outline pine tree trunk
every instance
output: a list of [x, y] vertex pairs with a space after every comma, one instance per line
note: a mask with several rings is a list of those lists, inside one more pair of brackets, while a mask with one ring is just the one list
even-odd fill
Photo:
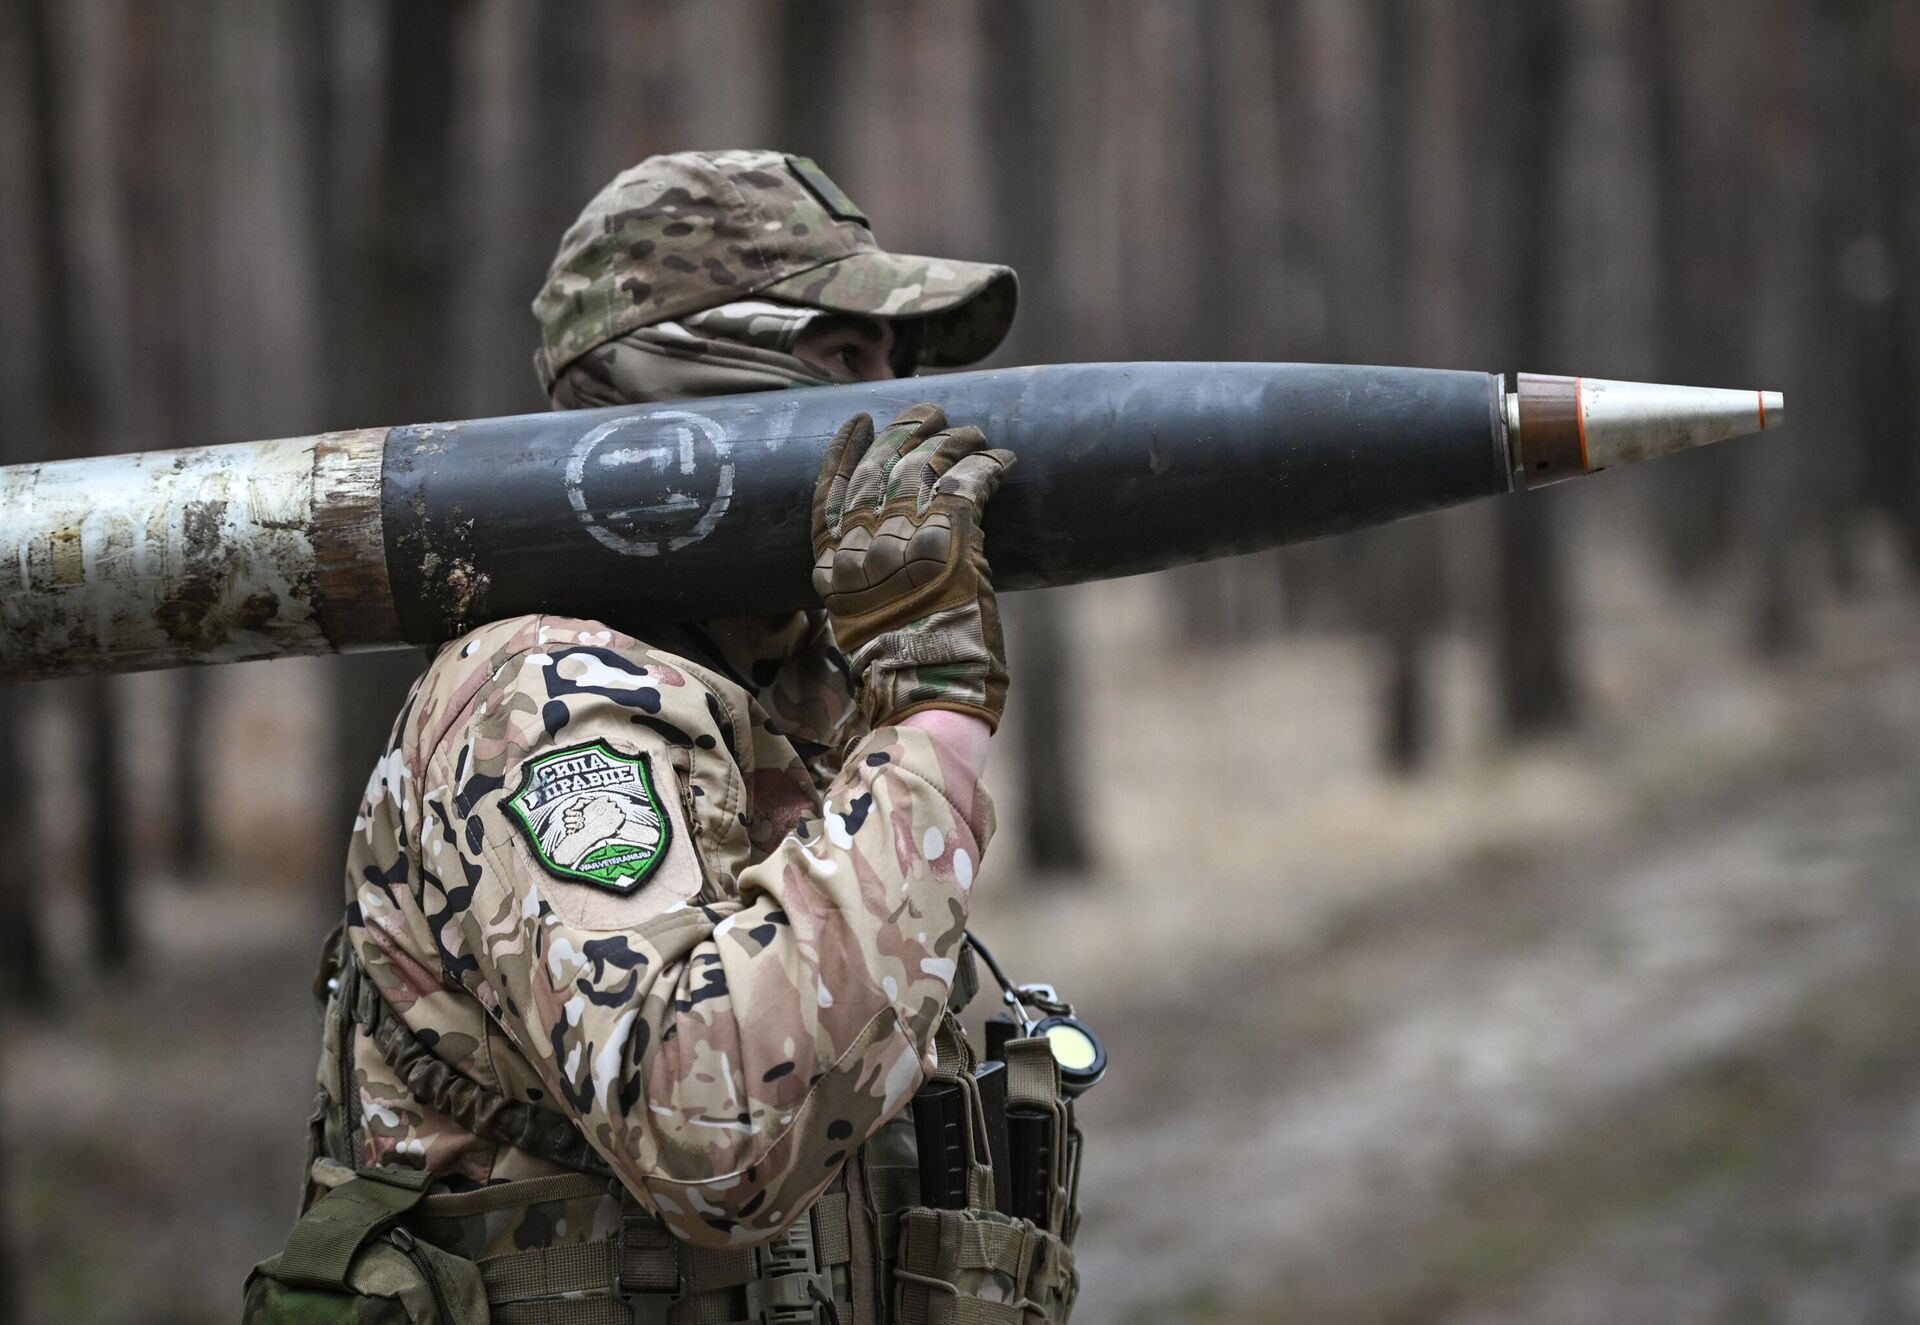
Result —
[[[1416, 285], [1417, 211], [1413, 190], [1414, 94], [1421, 68], [1414, 49], [1414, 14], [1408, 0], [1391, 0], [1378, 8], [1375, 38], [1378, 75], [1377, 167], [1381, 182], [1383, 260], [1375, 268], [1384, 287], [1376, 296], [1379, 318], [1371, 353], [1354, 346], [1356, 357], [1381, 357], [1396, 363], [1417, 361]], [[1394, 524], [1377, 532], [1386, 568], [1386, 592], [1378, 597], [1388, 616], [1377, 628], [1386, 641], [1388, 662], [1381, 702], [1381, 751], [1388, 768], [1403, 776], [1417, 771], [1431, 756], [1432, 728], [1429, 668], [1434, 636], [1445, 612], [1439, 527], [1432, 518]]]
[[[45, 0], [27, 0], [23, 11], [30, 62], [28, 95], [35, 145], [35, 185], [40, 204], [35, 253], [41, 271], [39, 321], [53, 365], [88, 365], [83, 388], [48, 373], [43, 414], [59, 454], [88, 454], [128, 418], [130, 371], [123, 318], [107, 319], [125, 259], [116, 97], [122, 52], [99, 11], [57, 10]], [[102, 677], [68, 689], [83, 729], [82, 809], [92, 954], [104, 970], [119, 971], [131, 964], [134, 948], [128, 905], [128, 813], [118, 768], [121, 726], [112, 681]]]
[[[371, 198], [347, 223], [340, 283], [362, 315], [340, 379], [331, 384], [344, 417], [396, 421], [454, 416], [462, 386], [453, 355], [461, 220], [455, 184], [456, 55], [461, 46], [458, 29], [473, 13], [466, 0], [413, 0], [381, 10], [384, 65], [372, 141], [378, 144], [376, 160], [370, 162]], [[424, 658], [412, 650], [339, 659], [331, 663], [332, 699], [330, 825], [350, 823], [368, 776]], [[340, 831], [320, 860], [324, 886], [338, 889], [346, 835]], [[573, 17], [542, 27], [569, 28]]]
[[[42, 243], [37, 150], [43, 147], [29, 98], [29, 63], [37, 54], [29, 11], [21, 7], [0, 8], [0, 178], [20, 184], [0, 189], [0, 338], [9, 348], [0, 358], [0, 464], [27, 460], [25, 440], [41, 434], [44, 405], [40, 343], [35, 331], [46, 273], [38, 263]], [[40, 879], [39, 852], [31, 812], [34, 785], [22, 745], [26, 720], [34, 700], [34, 688], [0, 688], [0, 787], [7, 791], [0, 799], [0, 998], [6, 1007], [38, 1006], [50, 1000], [41, 917], [36, 902]], [[12, 1318], [0, 1300], [0, 1320]]]
[[[15, 1321], [24, 1319], [23, 1310], [24, 1299], [6, 1199], [10, 1167], [5, 1111], [0, 1109], [0, 1320]], [[4, 1041], [0, 1041], [0, 1079], [4, 1079], [5, 1067]]]
[[[128, 235], [134, 263], [143, 276], [130, 292], [129, 313], [138, 327], [139, 393], [152, 446], [169, 450], [221, 436], [206, 412], [209, 370], [219, 371], [220, 357], [211, 350], [210, 286], [207, 253], [215, 178], [202, 144], [205, 123], [221, 112], [197, 95], [209, 85], [211, 16], [204, 11], [136, 4], [127, 11], [140, 64], [130, 110], [131, 151], [141, 221]], [[206, 872], [206, 765], [202, 755], [208, 711], [226, 679], [218, 669], [180, 669], [169, 686], [169, 806], [171, 873], [180, 883], [198, 884]]]
[[834, 170], [837, 151], [845, 144], [847, 128], [837, 110], [842, 99], [841, 80], [846, 74], [845, 41], [853, 12], [844, 0], [811, 0], [804, 4], [782, 3], [774, 7], [775, 90], [772, 104], [779, 145], [792, 152], [815, 157], [830, 174]]
[[[1759, 366], [1767, 381], [1787, 380], [1811, 406], [1801, 416], [1819, 420], [1824, 432], [1820, 465], [1810, 469], [1792, 435], [1755, 438], [1748, 446], [1751, 478], [1743, 495], [1742, 531], [1753, 576], [1747, 627], [1748, 645], [1758, 657], [1777, 660], [1805, 643], [1811, 630], [1793, 555], [1795, 537], [1806, 527], [1809, 503], [1822, 501], [1820, 489], [1859, 464], [1868, 405], [1856, 395], [1861, 329], [1829, 264], [1860, 231], [1863, 79], [1857, 7], [1803, 5], [1794, 0], [1771, 0], [1759, 13], [1767, 35], [1758, 131], [1764, 157], [1771, 163], [1761, 230], [1761, 269], [1787, 274], [1768, 284], [1758, 315]], [[1809, 324], [1822, 330], [1810, 339], [1802, 330]]]
[[90, 907], [91, 947], [96, 966], [107, 973], [124, 973], [132, 964], [136, 951], [129, 898], [130, 863], [122, 814], [127, 798], [120, 758], [121, 711], [117, 677], [88, 677], [81, 690], [84, 731], [84, 783], [91, 812], [88, 839], [87, 892]]
[[39, 852], [31, 815], [31, 780], [27, 777], [22, 738], [21, 690], [0, 687], [0, 786], [9, 790], [0, 800], [0, 998], [7, 1007], [41, 1009], [52, 1002], [43, 926], [36, 900], [40, 878]]
[[201, 882], [208, 866], [205, 828], [206, 766], [201, 752], [207, 729], [211, 681], [205, 668], [185, 668], [177, 679], [174, 694], [172, 765], [173, 773], [171, 822], [173, 827], [172, 860], [174, 875], [181, 881], [192, 884]]
[[[981, 64], [989, 72], [979, 128], [988, 143], [996, 251], [1019, 270], [1023, 283], [1021, 344], [1043, 359], [1057, 350], [1061, 320], [1049, 304], [1058, 281], [1054, 234], [1059, 182], [1046, 38], [1047, 17], [1034, 4], [984, 4], [980, 11]], [[1014, 683], [1009, 694], [1016, 718], [1024, 797], [1023, 844], [1029, 864], [1039, 873], [1057, 877], [1086, 871], [1093, 860], [1086, 829], [1086, 763], [1079, 724], [1080, 696], [1074, 685], [1073, 597], [1070, 592], [1042, 591], [1004, 599]]]
[[[1499, 6], [1500, 28], [1510, 35], [1502, 67], [1513, 74], [1501, 101], [1518, 107], [1506, 147], [1502, 184], [1511, 240], [1513, 362], [1527, 361], [1553, 343], [1556, 303], [1552, 257], [1555, 176], [1570, 66], [1567, 0], [1510, 0]], [[1546, 493], [1516, 493], [1497, 503], [1497, 675], [1502, 714], [1508, 732], [1521, 738], [1542, 735], [1571, 726], [1577, 715], [1561, 535]]]

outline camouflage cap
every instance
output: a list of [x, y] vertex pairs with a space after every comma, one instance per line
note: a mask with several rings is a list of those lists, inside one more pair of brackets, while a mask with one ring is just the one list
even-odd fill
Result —
[[1017, 278], [1006, 266], [890, 253], [879, 248], [861, 209], [808, 158], [758, 150], [678, 153], [651, 157], [620, 174], [592, 200], [566, 234], [533, 306], [544, 340], [535, 362], [546, 387], [577, 357], [635, 329], [754, 295], [840, 312], [925, 319], [921, 361], [938, 367], [972, 363], [992, 352], [1010, 328], [1017, 301]]

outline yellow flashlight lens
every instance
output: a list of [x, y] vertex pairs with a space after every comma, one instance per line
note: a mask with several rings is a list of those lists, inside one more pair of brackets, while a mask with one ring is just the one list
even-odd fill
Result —
[[1045, 1031], [1051, 1052], [1062, 1068], [1073, 1070], [1084, 1070], [1092, 1067], [1098, 1057], [1092, 1039], [1076, 1027], [1069, 1025], [1054, 1025]]

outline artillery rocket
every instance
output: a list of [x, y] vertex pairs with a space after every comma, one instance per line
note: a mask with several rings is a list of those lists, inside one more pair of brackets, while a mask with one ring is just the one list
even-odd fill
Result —
[[1524, 375], [1400, 368], [1259, 363], [1111, 363], [1019, 368], [608, 409], [407, 426], [0, 468], [0, 681], [436, 644], [492, 619], [534, 611], [597, 619], [644, 634], [647, 623], [778, 612], [812, 605], [809, 500], [826, 443], [843, 421], [862, 410], [883, 424], [906, 405], [929, 399], [1020, 457], [985, 519], [987, 546], [997, 584], [1015, 590], [1125, 575], [1347, 531], [1774, 427], [1784, 420], [1780, 394]]

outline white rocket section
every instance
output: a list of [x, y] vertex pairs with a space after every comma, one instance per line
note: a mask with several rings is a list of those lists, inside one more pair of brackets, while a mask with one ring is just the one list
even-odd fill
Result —
[[312, 583], [315, 437], [73, 460], [0, 468], [0, 669], [10, 678], [57, 672], [66, 657], [85, 658], [110, 670], [329, 651], [308, 600]]
[[1694, 387], [1587, 378], [1579, 378], [1577, 406], [1582, 454], [1588, 472], [1656, 457], [1766, 430], [1784, 423], [1783, 395], [1779, 392]]

